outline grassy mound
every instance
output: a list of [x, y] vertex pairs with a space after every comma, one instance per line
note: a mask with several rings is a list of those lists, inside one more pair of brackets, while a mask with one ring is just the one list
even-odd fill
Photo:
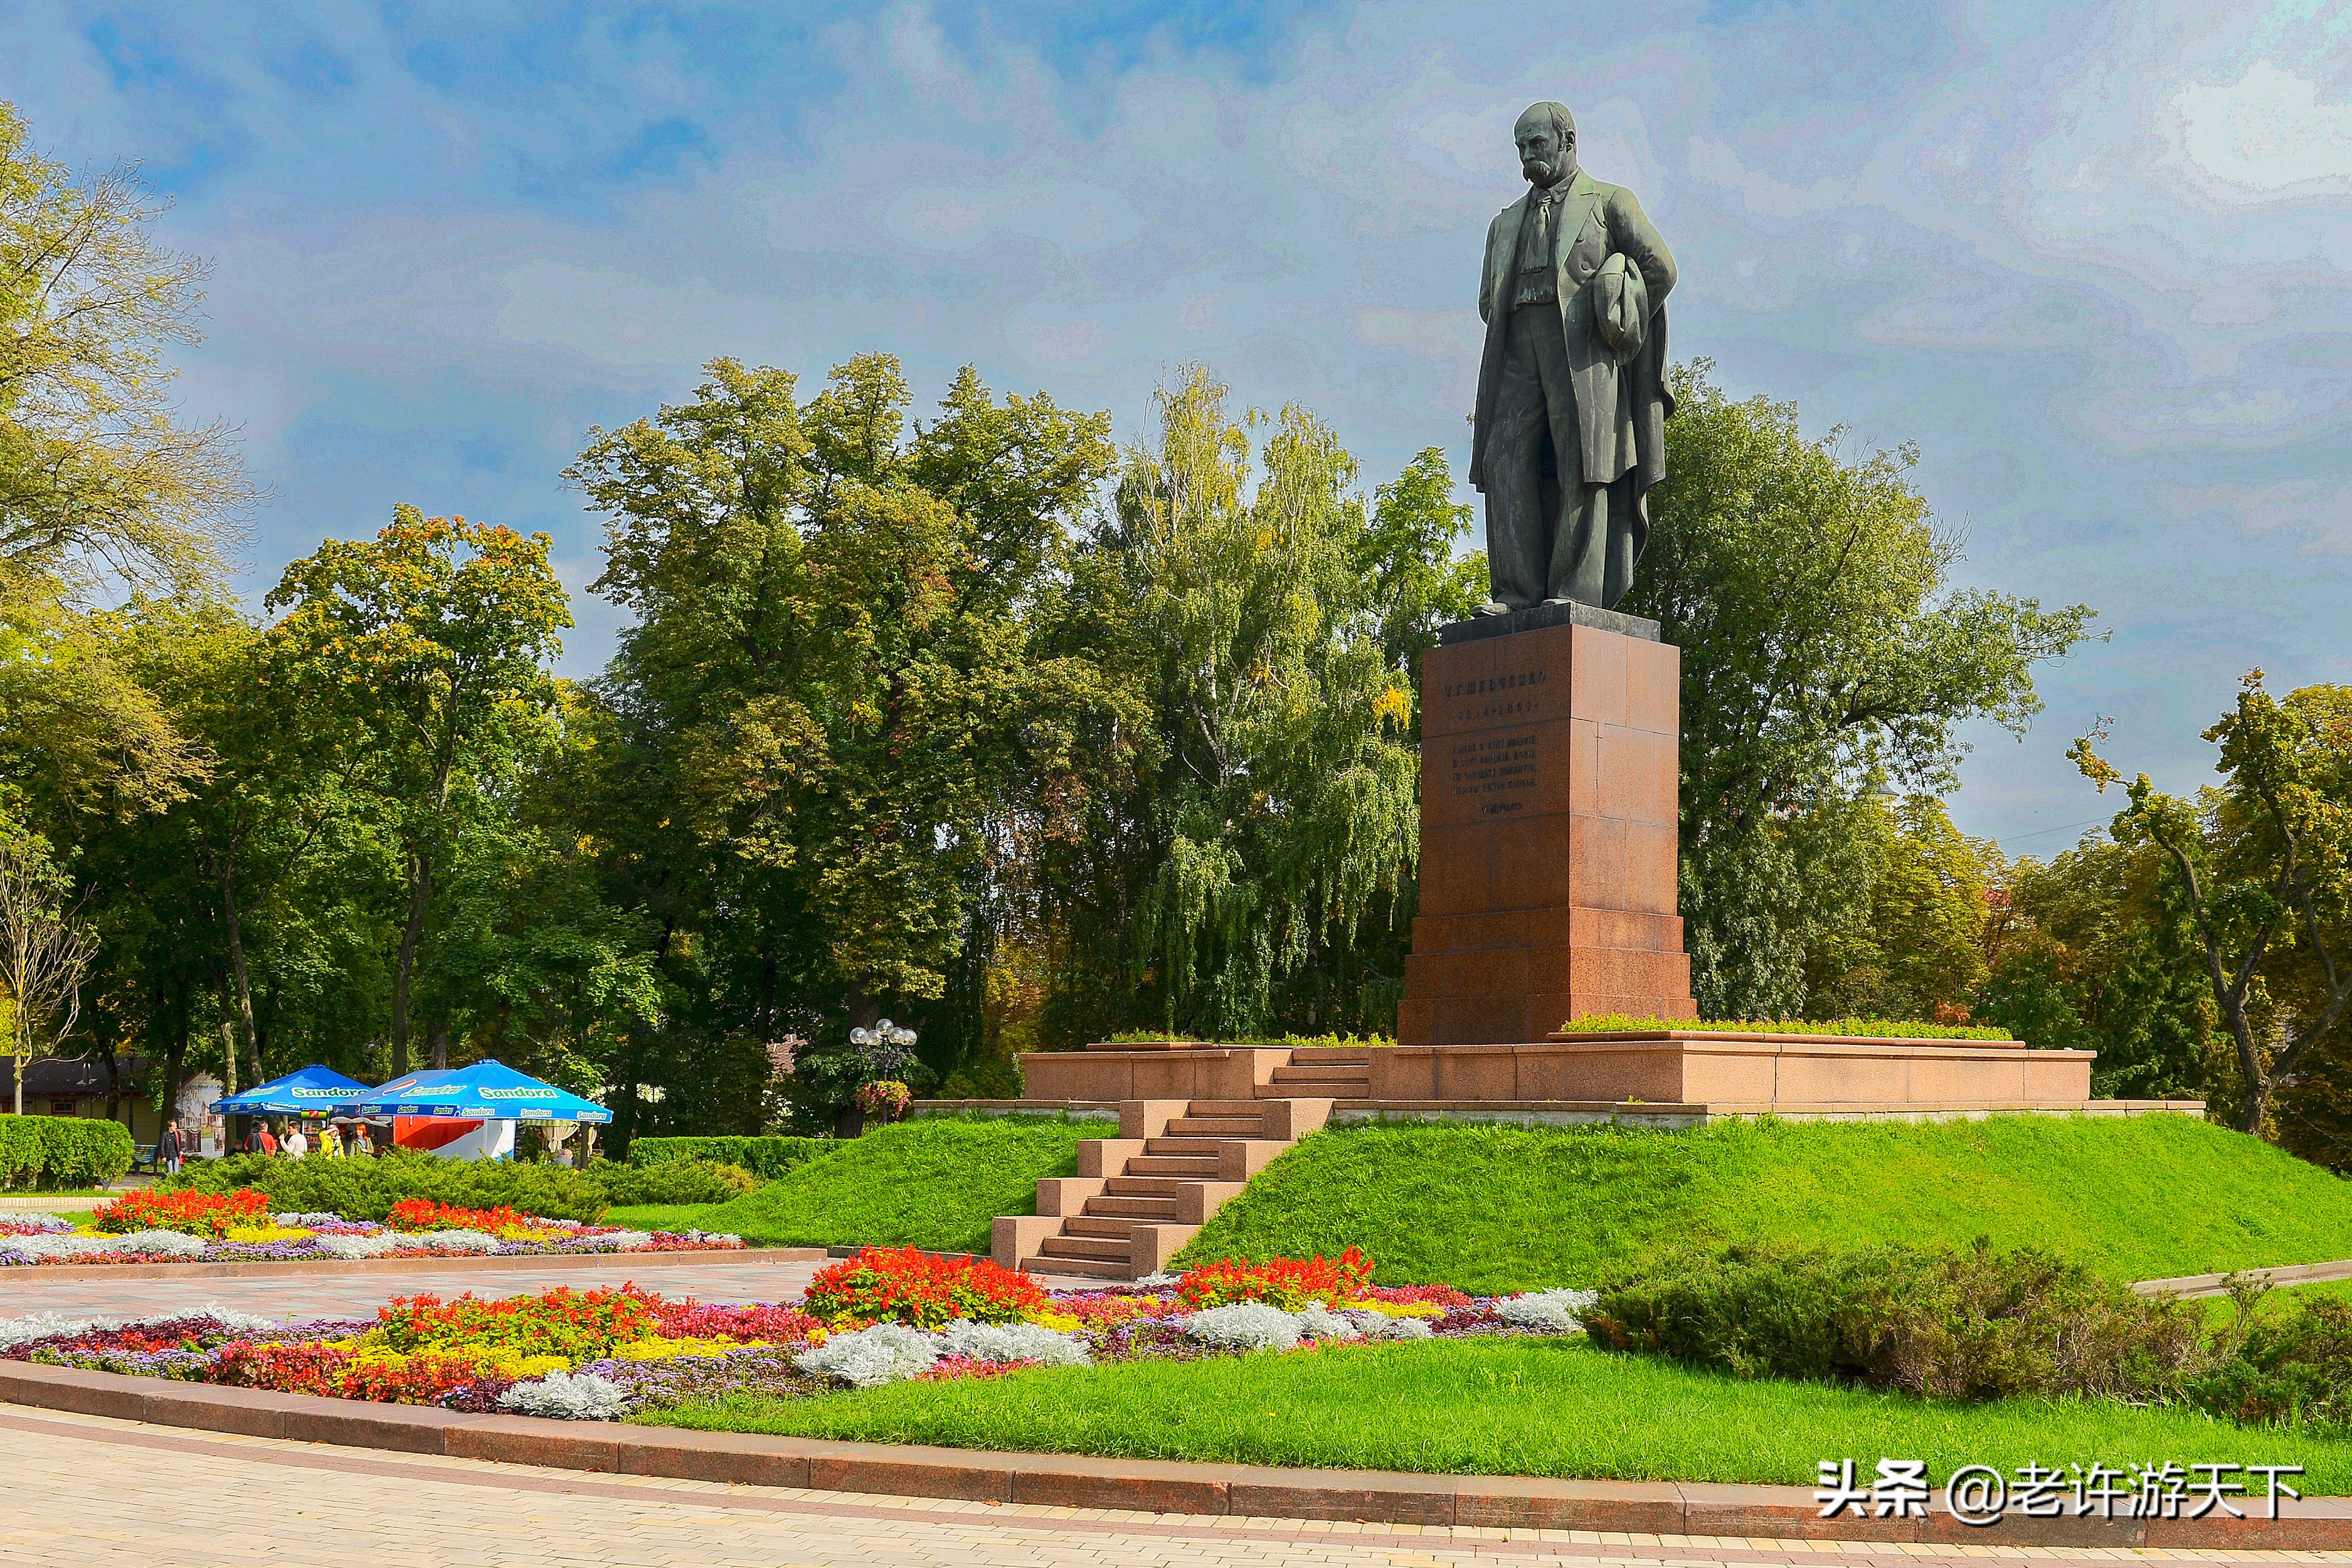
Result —
[[1105, 1135], [1105, 1124], [1033, 1118], [927, 1118], [878, 1129], [728, 1203], [667, 1214], [670, 1220], [741, 1235], [753, 1245], [788, 1246], [911, 1245], [938, 1250], [987, 1252], [994, 1215], [1034, 1214], [1038, 1178], [1075, 1173], [1078, 1141]]
[[1279, 1158], [1215, 1215], [1182, 1258], [1331, 1256], [1354, 1244], [1374, 1256], [1381, 1283], [1445, 1281], [1476, 1292], [1591, 1282], [1607, 1264], [1666, 1245], [1772, 1241], [1834, 1247], [1877, 1242], [1964, 1245], [1981, 1233], [2000, 1247], [2039, 1246], [2125, 1280], [2352, 1258], [2352, 1184], [2254, 1140], [2182, 1115], [2120, 1119], [2011, 1116], [1940, 1124], [1727, 1122], [1684, 1132], [1599, 1128], [1520, 1129], [1449, 1125], [1334, 1128], [1308, 1138]]
[[2352, 1492], [2352, 1441], [2294, 1431], [2244, 1429], [2179, 1406], [2137, 1408], [2103, 1401], [2016, 1398], [1981, 1405], [1822, 1384], [1739, 1379], [1654, 1358], [1603, 1353], [1581, 1340], [1449, 1341], [1191, 1362], [1144, 1361], [978, 1379], [899, 1383], [855, 1393], [792, 1401], [741, 1394], [636, 1417], [646, 1424], [964, 1447], [1276, 1465], [1608, 1479], [1811, 1484], [1824, 1455], [1921, 1457], [1938, 1483], [1963, 1463], [2066, 1465], [2214, 1462], [2306, 1465], [2299, 1488], [2313, 1496]]

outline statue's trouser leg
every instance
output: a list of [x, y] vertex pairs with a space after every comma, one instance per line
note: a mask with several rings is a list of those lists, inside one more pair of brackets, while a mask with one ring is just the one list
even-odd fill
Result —
[[[1564, 340], [1555, 307], [1531, 307], [1515, 311], [1506, 328], [1505, 353], [1492, 408], [1486, 462], [1486, 489], [1490, 576], [1494, 598], [1514, 609], [1529, 607], [1545, 598], [1554, 535], [1561, 519], [1545, 515], [1543, 467], [1551, 444], [1547, 434], [1562, 424], [1550, 416], [1555, 399], [1561, 409], [1572, 408]], [[1563, 500], [1582, 487], [1561, 487]]]

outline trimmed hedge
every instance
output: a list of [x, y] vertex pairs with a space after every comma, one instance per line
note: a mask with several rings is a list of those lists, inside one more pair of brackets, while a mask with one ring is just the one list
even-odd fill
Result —
[[430, 1153], [401, 1150], [373, 1157], [340, 1158], [313, 1155], [298, 1162], [270, 1155], [242, 1154], [187, 1164], [180, 1176], [158, 1184], [165, 1189], [225, 1192], [249, 1185], [268, 1194], [276, 1212], [336, 1213], [353, 1219], [383, 1220], [394, 1204], [408, 1198], [428, 1198], [454, 1206], [478, 1208], [505, 1206], [543, 1217], [588, 1221], [600, 1218], [608, 1205], [601, 1186], [585, 1173], [547, 1163], [446, 1159]]
[[616, 1207], [719, 1204], [752, 1191], [761, 1184], [740, 1166], [696, 1158], [667, 1161], [646, 1165], [600, 1162], [591, 1163], [588, 1173], [600, 1185], [608, 1202]]
[[627, 1163], [643, 1168], [681, 1160], [696, 1159], [739, 1166], [762, 1181], [774, 1181], [810, 1161], [845, 1146], [838, 1141], [823, 1138], [772, 1136], [662, 1136], [635, 1138], [628, 1146]]
[[90, 1118], [0, 1115], [0, 1190], [58, 1190], [103, 1185], [125, 1174], [136, 1151], [130, 1131], [118, 1121]]
[[1739, 1376], [1862, 1383], [1942, 1399], [2095, 1396], [2148, 1402], [2176, 1396], [2202, 1371], [2205, 1310], [2200, 1301], [2143, 1297], [2076, 1264], [2030, 1247], [2001, 1254], [1982, 1239], [1967, 1250], [1886, 1245], [1841, 1251], [1764, 1246], [1683, 1250], [1622, 1266], [1603, 1279], [1584, 1323], [1595, 1342], [1617, 1350], [1664, 1355]]

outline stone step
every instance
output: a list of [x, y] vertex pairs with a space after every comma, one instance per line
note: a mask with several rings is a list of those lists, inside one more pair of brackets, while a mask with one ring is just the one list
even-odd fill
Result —
[[1130, 1219], [1078, 1215], [1066, 1217], [1064, 1222], [1064, 1233], [1067, 1235], [1119, 1238], [1122, 1242], [1130, 1236], [1136, 1222]]
[[1370, 1098], [1368, 1079], [1296, 1081], [1257, 1086], [1255, 1091], [1259, 1100], [1301, 1099], [1362, 1100]]
[[1181, 1184], [1176, 1178], [1134, 1175], [1123, 1175], [1106, 1179], [1106, 1188], [1108, 1194], [1126, 1197], [1174, 1197]]
[[1263, 1120], [1261, 1116], [1241, 1117], [1186, 1117], [1172, 1118], [1167, 1125], [1166, 1135], [1173, 1137], [1196, 1137], [1223, 1139], [1249, 1139], [1262, 1137]]
[[1328, 1063], [1294, 1064], [1275, 1068], [1272, 1076], [1275, 1082], [1370, 1080], [1370, 1064]]
[[1220, 1162], [1215, 1156], [1158, 1156], [1148, 1154], [1130, 1157], [1126, 1167], [1129, 1175], [1182, 1178], [1215, 1179], [1220, 1168]]
[[1090, 1276], [1108, 1279], [1123, 1280], [1135, 1278], [1131, 1262], [1056, 1256], [1034, 1256], [1022, 1261], [1021, 1268], [1034, 1273]]
[[1040, 1243], [1041, 1254], [1051, 1257], [1099, 1259], [1124, 1262], [1130, 1258], [1130, 1244], [1125, 1237], [1108, 1237], [1066, 1234], [1046, 1238]]
[[1217, 1145], [1218, 1140], [1203, 1138], [1158, 1137], [1145, 1140], [1144, 1153], [1148, 1155], [1207, 1157], [1213, 1160], [1218, 1152]]
[[1291, 1064], [1370, 1064], [1371, 1047], [1303, 1047], [1293, 1048], [1290, 1058]]
[[1186, 1114], [1190, 1118], [1247, 1119], [1256, 1122], [1263, 1117], [1264, 1108], [1255, 1099], [1240, 1100], [1196, 1100], [1189, 1102]]
[[1087, 1199], [1083, 1212], [1089, 1216], [1119, 1216], [1136, 1219], [1175, 1221], [1178, 1212], [1175, 1197], [1121, 1196], [1106, 1194]]

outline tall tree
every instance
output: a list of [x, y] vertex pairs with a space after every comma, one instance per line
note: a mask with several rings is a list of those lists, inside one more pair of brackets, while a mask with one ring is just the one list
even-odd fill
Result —
[[613, 854], [659, 928], [656, 950], [673, 982], [709, 995], [695, 1028], [758, 1042], [869, 1021], [884, 1008], [938, 1002], [987, 942], [1007, 897], [1008, 843], [1064, 819], [1094, 785], [1073, 739], [1115, 697], [1085, 650], [1043, 650], [1032, 635], [1038, 606], [1057, 595], [1072, 525], [1111, 461], [1103, 418], [1064, 412], [1044, 397], [995, 399], [969, 370], [959, 375], [934, 422], [908, 435], [907, 391], [895, 360], [869, 354], [835, 368], [825, 388], [803, 405], [790, 373], [715, 361], [693, 401], [592, 439], [569, 473], [607, 519], [607, 567], [595, 590], [637, 613], [605, 685], [636, 802]]
[[82, 982], [94, 953], [94, 933], [79, 910], [68, 906], [70, 886], [50, 863], [35, 840], [18, 837], [0, 843], [0, 1006], [6, 1010], [14, 1067], [12, 1112], [22, 1115], [23, 1064], [46, 1042], [54, 1042], [72, 1030], [80, 1012]]
[[[1273, 419], [1230, 412], [1223, 386], [1197, 368], [1160, 395], [1156, 438], [1129, 450], [1111, 516], [1092, 542], [1078, 626], [1139, 671], [1151, 713], [1131, 789], [1080, 848], [1097, 848], [1108, 861], [1077, 882], [1076, 954], [1122, 963], [1127, 978], [1106, 1000], [1112, 1020], [1235, 1037], [1265, 1031], [1281, 1011], [1281, 989], [1356, 940], [1368, 919], [1393, 920], [1419, 847], [1411, 658], [1451, 578], [1438, 555], [1458, 514], [1429, 503], [1438, 468], [1428, 457], [1388, 499], [1382, 539], [1354, 487], [1358, 467], [1329, 429], [1296, 406]], [[1390, 623], [1378, 566], [1392, 563], [1391, 588], [1409, 560], [1419, 564], [1423, 600], [1409, 621]]]
[[126, 165], [83, 178], [31, 148], [28, 128], [10, 105], [0, 101], [0, 808], [72, 834], [91, 820], [140, 814], [178, 799], [202, 763], [144, 690], [115, 666], [107, 639], [92, 635], [83, 613], [103, 595], [126, 588], [204, 593], [218, 583], [234, 510], [250, 495], [223, 427], [184, 424], [170, 406], [168, 346], [194, 341], [203, 262], [158, 246], [150, 230], [159, 206]]
[[[2242, 1092], [2236, 1121], [2241, 1131], [2275, 1135], [2269, 1121], [2275, 1098], [2292, 1088], [2352, 1006], [2352, 688], [2319, 685], [2292, 692], [2283, 703], [2270, 697], [2258, 669], [2245, 678], [2235, 707], [2204, 734], [2219, 746], [2223, 784], [2193, 803], [2157, 792], [2144, 773], [2127, 785], [2127, 803], [2109, 830], [2120, 844], [2151, 844], [2163, 856], [2194, 923], [2208, 983], [2234, 1049]], [[2070, 755], [2102, 793], [2123, 776], [2094, 750], [2095, 735], [2079, 740]]]
[[1682, 648], [1682, 901], [1701, 1010], [1721, 1016], [1789, 1016], [1805, 1007], [1804, 959], [1814, 932], [1842, 917], [1840, 805], [1892, 775], [1916, 791], [1942, 795], [1957, 784], [1958, 726], [1978, 717], [2020, 732], [2039, 707], [2031, 673], [2037, 663], [2063, 654], [2084, 637], [2092, 614], [2082, 605], [2045, 612], [2035, 600], [1949, 587], [1960, 540], [1936, 523], [1906, 474], [1917, 458], [1911, 447], [1850, 461], [1841, 455], [1843, 430], [1806, 441], [1793, 404], [1732, 400], [1710, 382], [1703, 361], [1673, 372], [1678, 411], [1667, 426], [1669, 478], [1652, 492], [1654, 529], [1625, 611], [1659, 619], [1664, 638]]
[[[548, 563], [549, 537], [449, 518], [428, 518], [403, 504], [391, 523], [370, 541], [326, 541], [314, 554], [291, 563], [266, 605], [289, 612], [271, 631], [294, 678], [323, 705], [364, 724], [377, 759], [363, 777], [391, 808], [402, 848], [405, 904], [393, 977], [390, 1027], [391, 1071], [404, 1074], [411, 1060], [411, 999], [417, 952], [430, 914], [437, 879], [451, 861], [466, 826], [452, 799], [516, 768], [520, 752], [545, 736], [556, 694], [549, 662], [560, 649], [559, 631], [572, 625], [566, 595]], [[436, 1066], [446, 1065], [444, 1044], [436, 1046]]]

